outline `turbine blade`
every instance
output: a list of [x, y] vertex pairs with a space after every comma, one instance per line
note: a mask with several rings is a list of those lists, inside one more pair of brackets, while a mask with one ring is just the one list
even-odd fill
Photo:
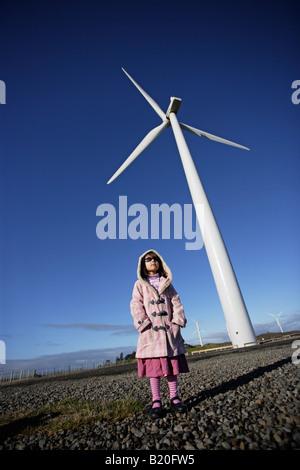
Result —
[[122, 68], [123, 71], [132, 82], [137, 88], [144, 97], [156, 112], [161, 118], [164, 121], [166, 119], [166, 115], [165, 114], [156, 102], [140, 87], [130, 75], [126, 72], [124, 68]]
[[208, 139], [216, 141], [225, 144], [233, 146], [247, 150], [251, 150], [250, 149], [246, 147], [228, 140], [224, 139], [214, 135], [195, 128], [191, 126], [187, 125], [183, 123], [180, 123], [181, 128], [185, 130], [195, 134], [199, 136], [208, 138]]
[[144, 138], [130, 155], [121, 166], [110, 179], [106, 184], [109, 184], [115, 179], [134, 161], [152, 142], [162, 133], [165, 128], [169, 126], [169, 121], [164, 121], [164, 122], [150, 131]]

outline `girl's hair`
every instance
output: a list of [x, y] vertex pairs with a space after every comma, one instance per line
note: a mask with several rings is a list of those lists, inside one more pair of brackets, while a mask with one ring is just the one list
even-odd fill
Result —
[[146, 268], [145, 261], [146, 257], [150, 255], [151, 256], [158, 261], [159, 265], [159, 268], [157, 272], [159, 275], [160, 276], [167, 277], [167, 275], [165, 271], [164, 270], [161, 259], [157, 254], [151, 251], [149, 251], [142, 257], [141, 262], [141, 274], [143, 278], [147, 278], [148, 274], [148, 272]]

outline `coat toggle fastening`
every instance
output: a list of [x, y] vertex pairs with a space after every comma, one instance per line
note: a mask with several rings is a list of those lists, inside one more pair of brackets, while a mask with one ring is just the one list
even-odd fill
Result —
[[152, 315], [152, 316], [156, 317], [157, 316], [166, 316], [169, 314], [165, 311], [163, 311], [156, 313], [157, 312], [153, 312]]
[[160, 330], [168, 331], [170, 327], [169, 325], [165, 325], [167, 326], [162, 326], [158, 327], [158, 326], [153, 327], [153, 330], [157, 332]]

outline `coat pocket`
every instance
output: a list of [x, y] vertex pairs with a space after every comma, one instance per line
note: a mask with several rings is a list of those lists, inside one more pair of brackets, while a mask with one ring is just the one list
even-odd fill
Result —
[[153, 344], [154, 341], [152, 324], [149, 324], [140, 334], [140, 346], [143, 348], [145, 348]]

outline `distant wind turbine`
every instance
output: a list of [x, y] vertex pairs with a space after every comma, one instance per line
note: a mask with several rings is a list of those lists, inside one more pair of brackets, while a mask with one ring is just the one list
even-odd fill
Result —
[[[203, 346], [203, 343], [201, 335], [201, 331], [199, 327], [199, 323], [201, 323], [201, 320], [200, 322], [195, 320], [192, 317], [192, 322], [193, 320], [196, 324], [196, 328], [197, 328], [194, 332], [193, 334], [195, 334], [197, 331], [200, 343], [201, 346]], [[204, 329], [203, 331], [205, 331]]]
[[[225, 317], [231, 341], [234, 346], [243, 347], [247, 344], [252, 344], [256, 342], [255, 334], [225, 245], [214, 216], [203, 186], [183, 135], [182, 129], [202, 137], [225, 144], [248, 150], [248, 148], [230, 141], [179, 122], [176, 115], [181, 104], [181, 98], [171, 97], [166, 114], [160, 107], [135, 81], [123, 68], [122, 70], [146, 99], [162, 120], [161, 124], [150, 131], [106, 184], [109, 184], [116, 178], [170, 125], [173, 131], [190, 191], [210, 265]], [[204, 208], [204, 218], [202, 216]]]
[[280, 324], [278, 316], [279, 317], [282, 313], [281, 311], [280, 313], [276, 315], [274, 314], [269, 313], [267, 314], [275, 318], [280, 329], [283, 334], [283, 330]]

